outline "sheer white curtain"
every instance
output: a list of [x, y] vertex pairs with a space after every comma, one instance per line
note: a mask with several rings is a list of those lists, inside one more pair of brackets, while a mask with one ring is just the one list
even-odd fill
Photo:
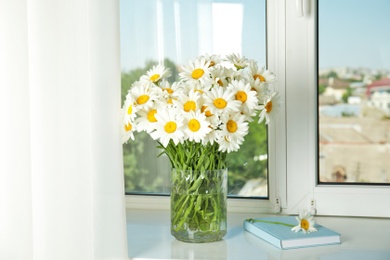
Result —
[[120, 125], [119, 3], [115, 0], [108, 1], [84, 0], [0, 0], [0, 135], [1, 141], [0, 170], [0, 259], [83, 259], [127, 259], [127, 251]]

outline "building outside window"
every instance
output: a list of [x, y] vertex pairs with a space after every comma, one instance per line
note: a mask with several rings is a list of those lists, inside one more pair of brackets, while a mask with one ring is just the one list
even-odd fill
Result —
[[321, 183], [361, 183], [390, 184], [390, 178], [390, 113], [388, 105], [390, 101], [390, 65], [389, 61], [390, 53], [390, 36], [385, 32], [390, 25], [389, 21], [376, 18], [383, 16], [390, 10], [390, 3], [386, 1], [375, 0], [368, 3], [364, 1], [330, 1], [320, 0], [318, 8], [318, 47], [319, 84], [318, 88], [319, 108], [319, 171]]

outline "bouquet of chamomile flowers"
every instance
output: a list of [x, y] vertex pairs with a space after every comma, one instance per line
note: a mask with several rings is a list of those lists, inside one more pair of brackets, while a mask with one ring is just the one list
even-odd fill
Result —
[[222, 169], [226, 168], [226, 154], [238, 150], [249, 130], [248, 123], [254, 120], [268, 124], [280, 105], [280, 99], [278, 94], [272, 87], [275, 80], [275, 75], [264, 67], [259, 67], [255, 61], [236, 54], [231, 54], [223, 58], [217, 55], [205, 55], [197, 57], [181, 67], [180, 80], [170, 84], [167, 79], [171, 74], [170, 70], [161, 65], [156, 65], [130, 87], [123, 106], [123, 143], [127, 142], [129, 138], [134, 139], [134, 132], [146, 131], [153, 139], [158, 141], [160, 147], [169, 158], [173, 168], [184, 170], [195, 170]]

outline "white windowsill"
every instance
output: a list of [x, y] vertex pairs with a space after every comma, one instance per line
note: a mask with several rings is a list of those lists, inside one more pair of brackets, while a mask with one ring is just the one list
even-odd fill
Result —
[[170, 216], [168, 210], [147, 210], [129, 209], [127, 213], [127, 226], [129, 259], [243, 259], [247, 260], [254, 259], [367, 259], [390, 259], [390, 219], [335, 217], [316, 217], [316, 222], [341, 233], [342, 245], [321, 246], [308, 248], [285, 250], [280, 250], [248, 232], [244, 231], [242, 224], [245, 219], [263, 216], [266, 214], [242, 213], [228, 213], [228, 233], [222, 241], [202, 244], [195, 244], [179, 242], [170, 234]]

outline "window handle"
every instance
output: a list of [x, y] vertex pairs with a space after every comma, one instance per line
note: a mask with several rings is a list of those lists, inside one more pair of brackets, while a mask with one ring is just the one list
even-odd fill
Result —
[[295, 4], [296, 8], [295, 7], [296, 17], [302, 17], [304, 16], [303, 7], [303, 0], [295, 0]]

